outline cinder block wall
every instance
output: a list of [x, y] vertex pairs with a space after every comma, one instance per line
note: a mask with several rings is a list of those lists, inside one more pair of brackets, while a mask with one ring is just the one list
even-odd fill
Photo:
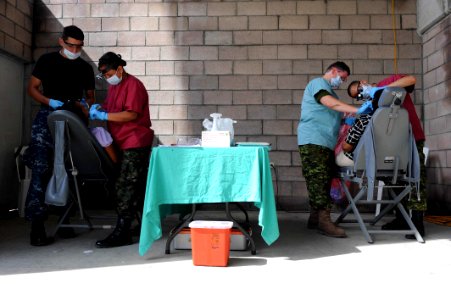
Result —
[[423, 48], [424, 95], [424, 105], [425, 127], [427, 135], [427, 143], [430, 148], [428, 168], [428, 199], [429, 211], [440, 214], [451, 211], [451, 185], [450, 187], [451, 179], [451, 15], [449, 15], [425, 33], [422, 38], [424, 43]]
[[0, 0], [0, 49], [7, 53], [25, 61], [31, 61], [32, 53], [31, 55], [32, 41], [32, 30], [33, 0]]
[[[307, 201], [305, 183], [301, 173], [299, 155], [297, 149], [296, 133], [303, 90], [310, 79], [321, 75], [328, 64], [340, 59], [349, 64], [353, 74], [349, 80], [360, 78], [375, 82], [394, 72], [394, 42], [390, 0], [268, 1], [150, 1], [146, 0], [124, 1], [94, 0], [36, 0], [35, 44], [34, 59], [53, 48], [63, 25], [75, 24], [86, 32], [85, 58], [94, 64], [105, 51], [114, 51], [121, 54], [128, 63], [127, 70], [141, 79], [149, 91], [151, 118], [159, 143], [172, 143], [180, 136], [200, 136], [202, 120], [215, 111], [238, 121], [235, 131], [237, 141], [266, 141], [272, 144], [271, 159], [276, 165], [278, 177], [277, 191], [280, 203], [287, 207], [306, 207]], [[421, 40], [416, 32], [416, 1], [403, 0], [396, 3], [394, 20], [398, 47], [398, 72], [416, 75], [418, 79], [417, 91], [414, 98], [419, 109], [422, 105], [421, 82], [422, 63], [421, 58]], [[348, 86], [344, 84], [338, 93], [349, 103], [344, 89]], [[102, 100], [104, 84], [99, 84], [98, 101]]]

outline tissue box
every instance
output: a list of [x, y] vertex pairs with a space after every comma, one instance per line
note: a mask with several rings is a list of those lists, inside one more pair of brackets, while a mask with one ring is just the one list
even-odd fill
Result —
[[229, 131], [202, 131], [202, 147], [230, 147], [231, 143], [231, 136]]

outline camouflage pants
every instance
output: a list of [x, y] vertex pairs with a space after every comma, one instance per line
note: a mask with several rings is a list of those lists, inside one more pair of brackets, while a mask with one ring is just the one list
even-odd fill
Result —
[[47, 123], [47, 116], [52, 112], [47, 108], [41, 108], [33, 121], [31, 135], [31, 142], [24, 156], [24, 162], [32, 171], [32, 176], [30, 182], [30, 186], [27, 194], [25, 212], [26, 219], [31, 221], [38, 220], [44, 220], [47, 216], [47, 206], [45, 203], [45, 191], [52, 172], [53, 142]]
[[331, 182], [335, 172], [335, 160], [334, 151], [326, 147], [310, 144], [298, 146], [301, 159], [302, 169], [303, 176], [306, 180], [310, 206], [314, 209], [324, 209], [332, 207], [332, 201], [330, 197]]
[[[416, 144], [420, 158], [420, 181], [419, 192], [418, 194], [416, 190], [412, 193], [410, 201], [407, 201], [406, 205], [408, 209], [420, 211], [427, 211], [427, 203], [426, 180], [426, 168], [424, 163], [425, 159], [425, 156], [423, 152], [424, 145], [424, 141], [421, 141], [416, 143]], [[403, 200], [406, 202], [406, 199]], [[419, 194], [419, 198], [418, 195]]]
[[151, 149], [148, 147], [123, 150], [122, 156], [123, 155], [120, 165], [120, 173], [115, 184], [117, 207], [118, 212], [121, 216], [133, 218], [136, 212], [142, 210], [144, 200], [147, 177], [147, 174]]

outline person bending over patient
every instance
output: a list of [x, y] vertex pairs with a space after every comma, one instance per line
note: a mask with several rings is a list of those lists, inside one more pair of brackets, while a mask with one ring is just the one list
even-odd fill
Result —
[[300, 122], [297, 131], [299, 151], [302, 168], [302, 173], [305, 178], [309, 197], [310, 215], [307, 224], [308, 229], [317, 229], [319, 233], [332, 237], [342, 238], [347, 236], [344, 229], [336, 225], [331, 221], [330, 214], [332, 203], [330, 195], [331, 183], [335, 173], [334, 159], [335, 155], [334, 150], [337, 141], [340, 124], [344, 113], [364, 113], [360, 109], [339, 100], [338, 96], [335, 91], [350, 75], [350, 68], [345, 63], [337, 61], [327, 68], [323, 76], [312, 79], [305, 88], [302, 101]]
[[100, 76], [108, 82], [109, 86], [106, 98], [101, 108], [97, 103], [90, 108], [90, 118], [98, 120], [107, 121], [107, 125], [115, 144], [120, 149], [119, 174], [115, 184], [115, 191], [116, 195], [118, 218], [114, 231], [104, 239], [96, 242], [96, 247], [101, 248], [115, 247], [132, 244], [131, 224], [138, 211], [142, 211], [146, 184], [148, 166], [154, 134], [151, 125], [149, 109], [148, 93], [142, 82], [134, 76], [125, 71], [126, 62], [117, 53], [107, 52], [99, 60], [98, 69], [101, 73]]

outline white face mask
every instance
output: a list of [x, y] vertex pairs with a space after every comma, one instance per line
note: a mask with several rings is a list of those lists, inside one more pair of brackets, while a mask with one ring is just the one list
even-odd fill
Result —
[[370, 96], [370, 92], [372, 88], [372, 86], [368, 84], [362, 84], [361, 87], [362, 89], [360, 93], [363, 99], [368, 99], [372, 98]]
[[111, 77], [106, 79], [107, 82], [111, 85], [118, 85], [122, 80], [122, 78], [119, 78], [117, 75], [117, 71], [116, 74], [112, 76]]
[[338, 74], [337, 76], [331, 79], [330, 83], [333, 88], [338, 88], [343, 81], [342, 80], [340, 76]]
[[81, 53], [81, 51], [79, 52], [74, 53], [70, 51], [65, 48], [63, 48], [63, 52], [66, 57], [71, 60], [74, 60], [80, 57]]

